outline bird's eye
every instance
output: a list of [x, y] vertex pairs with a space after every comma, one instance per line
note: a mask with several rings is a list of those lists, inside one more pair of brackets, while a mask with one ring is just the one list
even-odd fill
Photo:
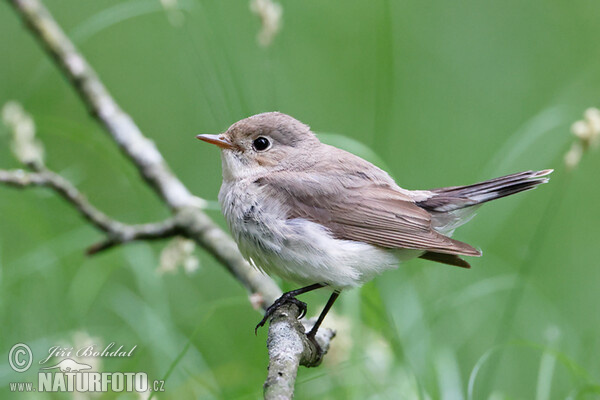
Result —
[[255, 150], [259, 151], [263, 151], [269, 148], [270, 144], [269, 140], [267, 138], [263, 137], [259, 137], [253, 141], [253, 146]]

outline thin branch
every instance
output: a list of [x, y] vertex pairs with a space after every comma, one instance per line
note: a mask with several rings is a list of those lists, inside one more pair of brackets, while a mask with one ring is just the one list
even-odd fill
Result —
[[308, 367], [318, 366], [321, 362], [324, 355], [328, 351], [331, 339], [335, 336], [335, 332], [329, 329], [321, 328], [318, 332], [316, 338], [319, 348], [305, 335], [305, 330], [310, 329], [314, 320], [306, 321], [304, 325], [298, 320], [300, 310], [295, 304], [286, 303], [275, 311], [270, 321], [267, 345], [270, 360], [268, 370], [268, 376], [264, 385], [264, 398], [268, 400], [280, 400], [293, 398], [294, 387], [298, 369], [300, 365]]
[[[38, 40], [49, 54], [61, 68], [66, 77], [71, 81], [82, 101], [86, 104], [91, 115], [96, 118], [107, 131], [123, 152], [138, 169], [141, 175], [176, 215], [177, 220], [183, 223], [184, 234], [217, 258], [246, 288], [252, 294], [261, 297], [260, 306], [266, 309], [282, 292], [273, 280], [257, 271], [242, 257], [232, 239], [199, 208], [203, 201], [190, 193], [184, 185], [172, 172], [152, 141], [144, 136], [131, 117], [122, 110], [99, 79], [96, 73], [62, 30], [49, 12], [39, 0], [9, 0]], [[187, 219], [183, 219], [179, 215], [184, 215]]]
[[107, 233], [120, 230], [122, 225], [114, 221], [90, 204], [86, 198], [68, 181], [52, 171], [47, 170], [43, 170], [39, 172], [27, 172], [23, 170], [0, 170], [0, 182], [4, 183], [10, 186], [24, 188], [34, 186], [45, 186], [54, 190], [70, 203], [92, 224], [102, 231]]
[[106, 240], [89, 248], [87, 254], [94, 254], [119, 244], [123, 244], [135, 240], [155, 240], [175, 236], [181, 231], [173, 217], [161, 222], [136, 225], [128, 225], [112, 219], [92, 205], [82, 193], [66, 179], [54, 172], [41, 167], [36, 172], [27, 172], [23, 170], [0, 170], [0, 182], [12, 187], [23, 188], [41, 186], [49, 188], [55, 191], [75, 208], [89, 222], [98, 229], [107, 234]]
[[9, 0], [22, 17], [24, 21], [71, 82], [92, 116], [100, 122], [120, 148], [132, 161], [142, 176], [170, 207], [174, 209], [196, 204], [197, 200], [179, 180], [175, 177], [152, 141], [146, 138], [130, 116], [122, 110], [99, 79], [96, 73], [57, 23], [49, 12], [39, 0]]
[[168, 238], [179, 235], [181, 231], [174, 218], [169, 218], [161, 222], [153, 223], [130, 225], [123, 225], [123, 229], [119, 231], [110, 233], [107, 239], [91, 246], [85, 251], [89, 255], [93, 255], [111, 248], [115, 246], [138, 240], [155, 240]]

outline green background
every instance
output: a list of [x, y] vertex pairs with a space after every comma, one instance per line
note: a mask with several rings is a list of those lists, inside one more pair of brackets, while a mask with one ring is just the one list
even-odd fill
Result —
[[[237, 120], [258, 112], [280, 110], [308, 123], [330, 143], [352, 150], [386, 168], [403, 188], [416, 189], [465, 184], [527, 169], [555, 168], [550, 185], [484, 206], [470, 224], [458, 230], [454, 237], [483, 249], [484, 257], [471, 260], [471, 271], [419, 260], [411, 261], [357, 290], [344, 293], [325, 323], [339, 331], [323, 367], [299, 370], [296, 399], [529, 399], [600, 398], [599, 181], [600, 155], [591, 153], [572, 174], [563, 167], [563, 156], [573, 140], [569, 126], [590, 106], [599, 106], [600, 80], [600, 3], [591, 0], [557, 1], [283, 1], [283, 28], [268, 49], [256, 44], [261, 21], [249, 11], [248, 1], [179, 1], [184, 24], [174, 26], [158, 0], [102, 1], [51, 0], [46, 4], [118, 101], [159, 148], [174, 171], [197, 196], [215, 201], [221, 180], [219, 151], [194, 139], [197, 133], [219, 133]], [[196, 272], [157, 273], [160, 254], [166, 243], [133, 243], [88, 259], [83, 250], [103, 237], [51, 191], [43, 189], [17, 190], [0, 186], [0, 393], [8, 394], [8, 382], [36, 380], [37, 367], [21, 375], [8, 368], [7, 355], [14, 342], [29, 343], [38, 361], [51, 345], [72, 345], [86, 334], [99, 344], [138, 345], [133, 358], [102, 361], [104, 371], [147, 371], [151, 379], [161, 379], [190, 340], [191, 344], [165, 384], [167, 392], [157, 398], [253, 399], [261, 396], [267, 365], [266, 328], [255, 337], [252, 331], [260, 315], [250, 307], [245, 290], [202, 249], [195, 250], [201, 265]], [[102, 129], [88, 115], [73, 90], [5, 1], [0, 3], [0, 104], [17, 99], [33, 116], [46, 149], [47, 165], [76, 184], [97, 207], [127, 224], [158, 221], [169, 213]], [[0, 169], [20, 167], [11, 153], [8, 129], [0, 128]], [[327, 293], [305, 295], [312, 315], [326, 302]], [[209, 214], [224, 227], [221, 213], [214, 208]]]

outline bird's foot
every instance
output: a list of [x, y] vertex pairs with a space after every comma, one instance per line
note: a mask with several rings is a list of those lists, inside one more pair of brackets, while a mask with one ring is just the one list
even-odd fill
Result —
[[325, 354], [324, 350], [322, 348], [318, 342], [316, 338], [316, 333], [312, 330], [306, 334], [306, 336], [310, 343], [314, 346], [315, 356], [311, 358], [313, 360], [304, 366], [310, 367], [314, 367], [320, 365], [322, 361]]
[[263, 318], [257, 325], [255, 328], [255, 334], [257, 334], [257, 330], [261, 327], [265, 325], [266, 322], [273, 314], [278, 308], [287, 303], [291, 303], [296, 305], [299, 308], [300, 312], [298, 319], [302, 318], [306, 315], [307, 307], [306, 303], [303, 302], [294, 297], [293, 294], [288, 293], [284, 293], [281, 297], [276, 300], [272, 305], [268, 307]]
[[321, 347], [316, 339], [316, 332], [315, 332], [312, 330], [306, 334], [306, 336], [315, 346], [318, 352], [322, 355], [323, 351]]

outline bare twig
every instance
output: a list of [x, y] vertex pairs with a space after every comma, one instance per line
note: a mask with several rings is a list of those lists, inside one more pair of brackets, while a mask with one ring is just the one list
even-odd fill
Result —
[[267, 345], [270, 359], [267, 378], [264, 385], [264, 398], [270, 400], [292, 399], [294, 391], [294, 386], [298, 368], [301, 365], [309, 367], [318, 366], [322, 360], [323, 355], [328, 351], [331, 339], [335, 336], [335, 332], [329, 329], [322, 328], [317, 332], [316, 340], [320, 349], [305, 335], [305, 329], [309, 329], [315, 321], [307, 321], [304, 326], [298, 319], [299, 309], [295, 304], [286, 303], [275, 311], [270, 321]]
[[54, 172], [43, 168], [38, 172], [28, 172], [21, 170], [0, 170], [0, 182], [10, 186], [21, 188], [40, 186], [47, 187], [55, 191], [76, 208], [82, 216], [94, 226], [107, 234], [107, 240], [88, 249], [88, 254], [93, 254], [117, 245], [136, 240], [149, 240], [160, 239], [173, 236], [179, 233], [180, 229], [176, 224], [174, 218], [170, 218], [162, 222], [136, 225], [128, 225], [112, 219], [96, 208], [70, 182]]
[[[256, 270], [243, 258], [232, 239], [199, 208], [205, 201], [194, 196], [172, 172], [152, 141], [145, 137], [131, 117], [122, 110], [99, 79], [95, 72], [39, 0], [8, 0], [14, 7], [48, 53], [57, 63], [71, 82], [92, 116], [104, 127], [123, 152], [138, 169], [139, 173], [173, 212], [173, 218], [161, 223], [129, 226], [112, 220], [95, 208], [67, 180], [47, 170], [27, 174], [22, 171], [2, 171], [0, 180], [10, 185], [22, 187], [34, 185], [50, 186], [77, 208], [86, 219], [109, 235], [107, 240], [93, 247], [90, 251], [96, 252], [130, 240], [141, 239], [152, 239], [180, 234], [193, 240], [217, 259], [235, 277], [243, 284], [250, 293], [254, 304], [266, 309], [282, 292], [272, 279]], [[305, 336], [303, 327], [297, 320], [298, 310], [284, 307], [273, 316], [270, 326], [268, 345], [270, 359], [269, 376], [265, 385], [265, 398], [288, 398], [292, 395], [298, 365], [313, 366], [319, 363], [322, 356]], [[317, 340], [325, 352], [334, 333], [330, 330], [320, 329]]]
[[144, 136], [131, 117], [122, 110], [99, 79], [96, 73], [65, 34], [49, 12], [39, 0], [10, 0], [25, 22], [71, 82], [82, 100], [87, 106], [89, 111], [106, 129], [121, 149], [132, 161], [142, 176], [170, 207], [174, 209], [196, 204], [196, 199], [173, 174], [152, 141]]
[[181, 229], [177, 225], [174, 218], [169, 218], [161, 222], [131, 225], [120, 224], [122, 229], [109, 232], [107, 239], [91, 246], [85, 251], [89, 255], [93, 255], [118, 245], [127, 243], [131, 241], [140, 240], [152, 240], [163, 239], [175, 236], [181, 233]]

